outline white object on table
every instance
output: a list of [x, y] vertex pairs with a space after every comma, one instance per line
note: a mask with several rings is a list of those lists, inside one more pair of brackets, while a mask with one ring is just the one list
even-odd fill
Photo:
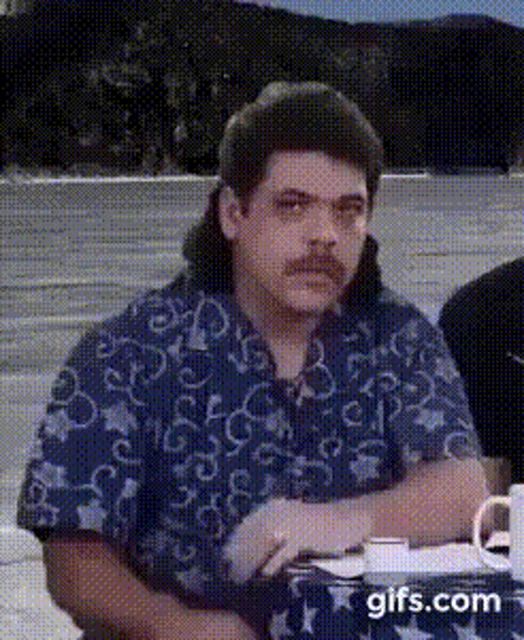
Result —
[[[500, 571], [510, 571], [514, 580], [524, 581], [524, 484], [511, 484], [509, 491], [509, 496], [489, 496], [479, 508], [473, 519], [473, 528], [472, 533], [473, 543], [477, 550], [480, 558], [486, 565]], [[509, 532], [511, 543], [509, 547], [509, 556], [495, 556], [496, 560], [492, 559], [494, 554], [490, 554], [482, 544], [481, 534], [483, 518], [486, 512], [495, 505], [501, 505], [509, 508]]]
[[[492, 569], [486, 567], [479, 557], [478, 553], [473, 545], [466, 543], [451, 543], [446, 545], [425, 547], [409, 550], [405, 556], [401, 571], [407, 574], [417, 573], [438, 574], [468, 573], [472, 572], [493, 573]], [[352, 578], [365, 574], [364, 553], [357, 553], [334, 559], [313, 559], [310, 564], [341, 578]], [[493, 562], [500, 561], [500, 557], [487, 551], [493, 558]], [[385, 567], [382, 571], [387, 572], [389, 568]]]
[[485, 547], [487, 549], [499, 547], [510, 547], [510, 535], [509, 531], [494, 531], [491, 535], [486, 544]]
[[397, 538], [393, 537], [385, 538], [373, 537], [364, 543], [364, 563], [365, 573], [402, 572], [409, 553], [409, 540], [406, 538]]

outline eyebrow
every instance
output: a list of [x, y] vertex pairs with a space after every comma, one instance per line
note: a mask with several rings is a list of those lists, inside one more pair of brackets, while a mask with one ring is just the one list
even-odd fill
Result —
[[337, 201], [337, 202], [342, 204], [355, 202], [365, 205], [368, 203], [368, 199], [360, 193], [355, 193], [353, 194], [346, 194], [341, 196]]
[[276, 191], [276, 196], [295, 196], [305, 198], [311, 198], [315, 197], [311, 194], [302, 190], [294, 188], [288, 188]]
[[[333, 201], [339, 204], [341, 204], [356, 202], [366, 205], [368, 201], [366, 197], [360, 193], [356, 192], [341, 195], [341, 196]], [[281, 197], [290, 196], [294, 196], [305, 199], [315, 199], [319, 197], [303, 190], [294, 188], [287, 188], [277, 192], [277, 196]]]

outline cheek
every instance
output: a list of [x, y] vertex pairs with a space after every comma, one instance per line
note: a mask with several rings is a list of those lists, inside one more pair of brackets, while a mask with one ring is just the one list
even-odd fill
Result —
[[252, 247], [260, 255], [265, 255], [269, 258], [272, 257], [276, 260], [293, 252], [293, 248], [297, 241], [295, 235], [290, 228], [284, 228], [279, 225], [272, 225], [268, 224], [253, 231]]
[[353, 269], [358, 264], [367, 235], [366, 231], [362, 233], [356, 233], [352, 234], [339, 243], [336, 252], [337, 258], [343, 262], [348, 268]]
[[351, 235], [355, 238], [365, 238], [370, 231], [370, 225], [371, 219], [369, 215], [367, 217], [363, 217], [358, 220], [354, 227]]
[[290, 240], [287, 235], [280, 228], [265, 226], [254, 226], [250, 229], [246, 229], [246, 233], [240, 240], [241, 251], [246, 264], [254, 265], [259, 269], [266, 271], [277, 271], [286, 260], [286, 256], [290, 254]]

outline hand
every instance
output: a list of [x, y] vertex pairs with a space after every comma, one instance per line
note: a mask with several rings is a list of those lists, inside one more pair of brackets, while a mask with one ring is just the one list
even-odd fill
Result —
[[334, 503], [304, 503], [297, 500], [273, 499], [246, 517], [233, 533], [224, 550], [225, 559], [230, 562], [230, 576], [236, 582], [245, 582], [260, 568], [264, 575], [272, 575], [280, 570], [282, 566], [305, 552], [318, 553], [341, 553], [350, 548], [358, 546], [369, 534], [371, 527], [371, 519], [359, 500], [344, 500], [344, 508]]
[[300, 502], [282, 499], [273, 499], [247, 515], [233, 532], [226, 544], [223, 552], [224, 558], [229, 564], [229, 575], [234, 582], [241, 583], [246, 581], [275, 554], [278, 549], [285, 544], [285, 535], [292, 526], [291, 522], [285, 524], [284, 519], [295, 521], [299, 520], [298, 510], [300, 509]]
[[262, 568], [262, 574], [268, 576], [274, 575], [284, 566], [304, 553], [317, 554], [334, 554], [341, 555], [345, 552], [361, 545], [364, 540], [370, 536], [372, 525], [372, 518], [359, 499], [344, 501], [344, 507], [340, 506], [336, 503], [306, 503], [302, 505], [303, 509], [301, 521], [293, 524], [293, 528], [282, 535], [286, 540]]
[[256, 640], [257, 636], [253, 630], [235, 613], [226, 611], [210, 611], [194, 610], [184, 607], [182, 613], [178, 603], [175, 609], [171, 595], [159, 594], [156, 598], [155, 620], [153, 622], [153, 630], [148, 633], [147, 640]]

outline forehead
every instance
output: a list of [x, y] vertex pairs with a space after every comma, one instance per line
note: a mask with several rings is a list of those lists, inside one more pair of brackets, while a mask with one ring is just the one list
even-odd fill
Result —
[[344, 160], [337, 159], [318, 151], [277, 151], [270, 155], [267, 162], [265, 176], [261, 184], [274, 190], [294, 189], [304, 191], [325, 198], [336, 198], [349, 193], [354, 194], [360, 194], [365, 198], [367, 194], [366, 179], [364, 171]]

